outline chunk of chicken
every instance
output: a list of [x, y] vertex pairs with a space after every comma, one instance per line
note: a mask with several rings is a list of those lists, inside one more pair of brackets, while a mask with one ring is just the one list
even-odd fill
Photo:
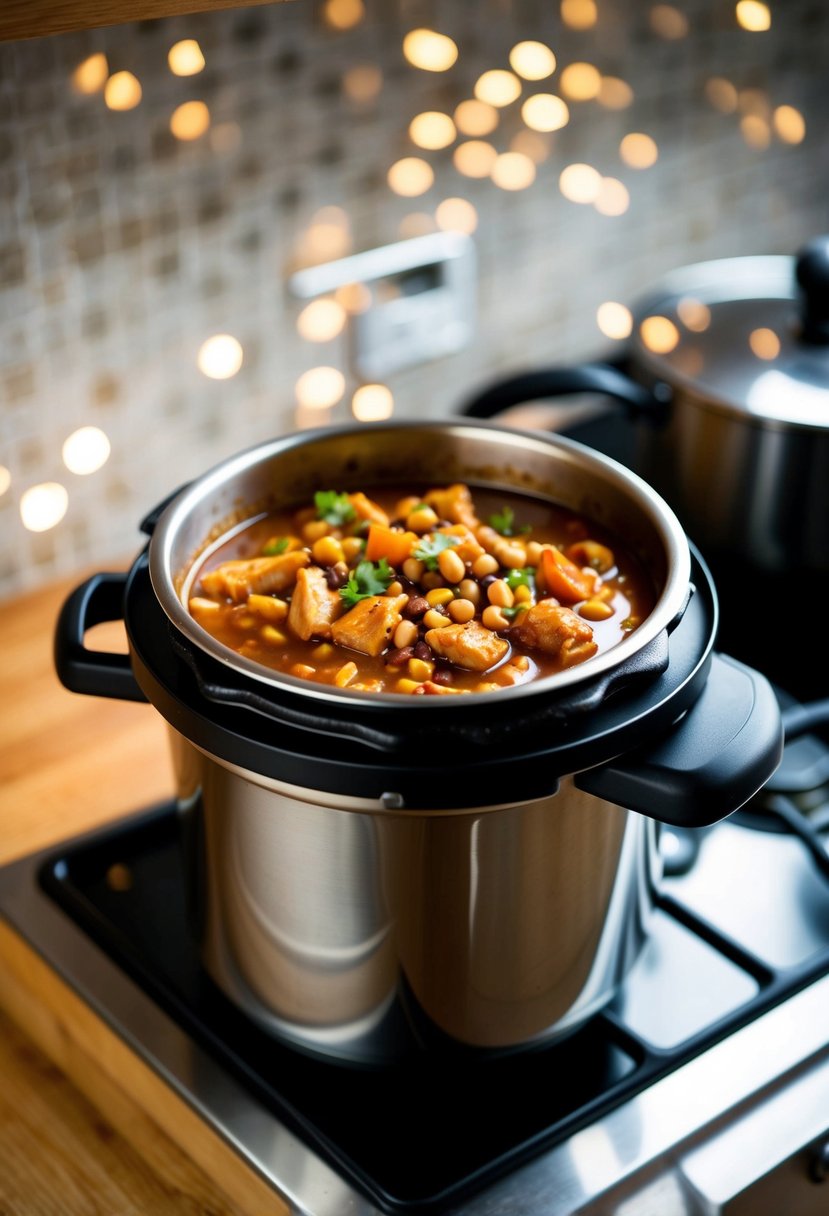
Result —
[[337, 591], [329, 588], [323, 570], [316, 566], [298, 570], [296, 586], [291, 601], [288, 617], [288, 627], [300, 638], [307, 641], [313, 637], [327, 639], [331, 637], [331, 625], [342, 611], [342, 600]]
[[393, 596], [370, 596], [361, 600], [344, 615], [334, 622], [331, 628], [331, 637], [336, 644], [373, 656], [380, 655], [390, 642], [395, 630], [402, 619], [402, 609], [409, 599], [406, 595]]
[[479, 526], [481, 521], [477, 518], [469, 487], [461, 483], [457, 483], [445, 488], [432, 489], [426, 494], [424, 501], [434, 509], [439, 518], [463, 525], [473, 530]]
[[224, 563], [201, 577], [201, 586], [211, 595], [227, 595], [236, 602], [244, 600], [251, 594], [266, 594], [285, 591], [295, 582], [299, 569], [308, 565], [310, 558], [306, 551], [293, 551], [281, 555], [230, 561]]
[[479, 671], [487, 670], [503, 659], [509, 649], [509, 643], [476, 621], [472, 620], [466, 623], [459, 623], [433, 628], [426, 633], [425, 640], [433, 651], [457, 666], [468, 670]]
[[552, 600], [542, 600], [520, 615], [518, 623], [511, 628], [510, 635], [525, 646], [559, 658], [563, 666], [568, 667], [586, 660], [594, 655], [598, 649], [591, 626], [574, 612]]
[[388, 515], [378, 504], [371, 500], [362, 492], [357, 492], [348, 495], [349, 500], [357, 515], [360, 519], [388, 526], [390, 521]]

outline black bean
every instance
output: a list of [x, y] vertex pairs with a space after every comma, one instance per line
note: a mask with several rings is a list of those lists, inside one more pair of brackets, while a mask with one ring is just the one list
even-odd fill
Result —
[[485, 592], [487, 591], [488, 587], [498, 580], [498, 576], [494, 574], [486, 576], [480, 580], [481, 589]]
[[414, 655], [414, 649], [411, 645], [405, 647], [396, 649], [389, 652], [385, 655], [384, 660], [387, 665], [402, 666]]
[[415, 658], [427, 661], [431, 660], [433, 657], [433, 653], [429, 645], [424, 640], [420, 640], [414, 645], [413, 652]]
[[430, 607], [428, 600], [424, 596], [414, 595], [403, 608], [403, 615], [407, 618], [413, 620], [422, 616]]
[[324, 574], [327, 586], [332, 590], [336, 590], [345, 585], [348, 580], [349, 574], [348, 567], [343, 562], [339, 562], [332, 566], [324, 568]]
[[432, 676], [432, 682], [439, 685], [450, 685], [453, 680], [451, 670], [447, 667], [438, 667], [434, 672]]

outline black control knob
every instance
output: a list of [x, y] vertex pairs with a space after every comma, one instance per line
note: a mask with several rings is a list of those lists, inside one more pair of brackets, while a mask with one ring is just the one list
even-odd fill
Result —
[[829, 1140], [814, 1147], [811, 1154], [809, 1168], [809, 1176], [814, 1183], [825, 1183], [829, 1177]]
[[813, 344], [829, 344], [829, 236], [821, 236], [812, 240], [799, 251], [796, 260], [796, 277], [800, 290], [800, 307], [802, 327], [801, 340]]

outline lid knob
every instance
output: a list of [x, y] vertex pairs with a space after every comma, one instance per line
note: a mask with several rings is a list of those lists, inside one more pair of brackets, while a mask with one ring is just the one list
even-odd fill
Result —
[[798, 252], [796, 262], [796, 277], [800, 290], [800, 308], [802, 324], [801, 340], [812, 344], [829, 344], [829, 236], [821, 236], [810, 241]]

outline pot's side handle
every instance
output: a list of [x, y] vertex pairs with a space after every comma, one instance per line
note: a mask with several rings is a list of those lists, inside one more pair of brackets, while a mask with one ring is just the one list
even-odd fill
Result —
[[86, 647], [84, 641], [86, 631], [103, 622], [124, 620], [123, 603], [128, 574], [120, 573], [98, 573], [76, 588], [64, 603], [56, 624], [54, 643], [54, 660], [58, 676], [64, 686], [73, 692], [133, 701], [147, 701], [145, 696], [135, 680], [128, 655], [93, 650]]
[[489, 418], [513, 406], [529, 402], [588, 392], [605, 395], [623, 404], [633, 416], [660, 417], [664, 412], [664, 402], [657, 394], [631, 380], [625, 373], [610, 364], [590, 363], [568, 367], [555, 367], [509, 377], [495, 382], [460, 406], [460, 413], [469, 417]]
[[728, 656], [714, 655], [706, 684], [694, 705], [660, 742], [579, 774], [574, 781], [581, 789], [665, 823], [682, 827], [704, 827], [726, 817], [753, 796], [774, 772], [782, 757], [783, 729], [779, 706], [769, 683], [761, 674]]

